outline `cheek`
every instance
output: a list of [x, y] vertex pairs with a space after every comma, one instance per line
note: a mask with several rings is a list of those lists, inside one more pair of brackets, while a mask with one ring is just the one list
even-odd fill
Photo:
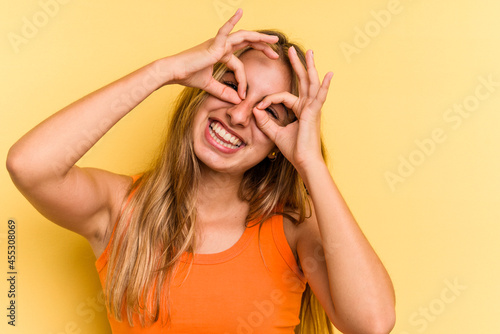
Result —
[[200, 109], [211, 110], [215, 109], [220, 108], [227, 104], [228, 103], [221, 100], [210, 95], [205, 99], [205, 101], [200, 105]]
[[192, 135], [193, 138], [196, 137], [196, 136], [200, 129], [203, 125], [205, 118], [206, 117], [203, 117], [202, 113], [198, 112], [195, 116], [191, 127]]
[[275, 145], [273, 141], [268, 137], [259, 129], [257, 129], [255, 133], [255, 135], [259, 144], [259, 145], [262, 149], [262, 150], [266, 151], [266, 156], [272, 148], [274, 148]]

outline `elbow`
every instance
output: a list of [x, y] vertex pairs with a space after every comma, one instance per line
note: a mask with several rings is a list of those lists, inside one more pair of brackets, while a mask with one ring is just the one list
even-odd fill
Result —
[[369, 313], [363, 312], [358, 314], [347, 323], [335, 323], [337, 327], [342, 333], [349, 334], [390, 334], [395, 325], [396, 317], [394, 307], [388, 307], [384, 309], [382, 308], [368, 312]]
[[373, 303], [368, 317], [369, 321], [369, 326], [368, 331], [363, 333], [378, 334], [386, 334], [390, 333], [393, 329], [395, 325], [396, 321], [396, 317], [395, 304], [396, 302], [395, 293], [391, 283], [391, 288], [385, 293], [380, 297], [376, 299], [378, 301]]
[[369, 333], [374, 334], [388, 334], [391, 332], [395, 325], [396, 318], [394, 310], [389, 314], [385, 314], [385, 315], [380, 317], [375, 321], [373, 322], [371, 331], [367, 332]]
[[48, 163], [35, 157], [29, 152], [24, 151], [15, 145], [10, 148], [6, 158], [6, 168], [14, 184], [21, 192], [28, 191], [28, 192], [48, 182], [63, 180], [70, 168], [66, 168], [66, 164], [55, 162], [55, 161]]
[[21, 160], [21, 158], [14, 148], [15, 147], [11, 147], [7, 155], [6, 162], [6, 168], [11, 178], [14, 182], [22, 175], [21, 168], [23, 164]]
[[33, 174], [30, 170], [30, 162], [28, 161], [26, 156], [21, 153], [14, 146], [10, 148], [10, 149], [7, 155], [6, 162], [6, 168], [13, 182], [19, 189], [23, 189], [28, 188], [33, 184]]
[[389, 306], [380, 309], [371, 316], [367, 322], [367, 328], [362, 332], [369, 334], [387, 334], [391, 332], [395, 325], [396, 319], [395, 309], [394, 306]]
[[338, 328], [344, 333], [349, 334], [390, 334], [395, 325], [396, 317], [394, 307], [386, 306], [388, 307], [380, 306], [379, 308], [364, 312], [362, 314], [358, 314], [357, 321], [353, 319], [354, 320], [349, 327]]

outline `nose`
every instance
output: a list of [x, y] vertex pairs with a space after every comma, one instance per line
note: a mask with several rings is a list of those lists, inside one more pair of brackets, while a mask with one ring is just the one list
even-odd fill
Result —
[[229, 120], [229, 123], [234, 126], [238, 126], [237, 125], [245, 127], [249, 125], [253, 116], [252, 108], [253, 110], [254, 105], [247, 100], [243, 100], [243, 101], [228, 108], [226, 112]]

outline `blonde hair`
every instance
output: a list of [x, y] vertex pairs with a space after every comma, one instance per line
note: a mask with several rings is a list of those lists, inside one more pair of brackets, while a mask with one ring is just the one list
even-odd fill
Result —
[[[194, 229], [196, 218], [195, 194], [200, 180], [200, 169], [199, 162], [194, 152], [191, 128], [195, 114], [207, 96], [207, 92], [194, 88], [185, 88], [177, 98], [165, 140], [157, 158], [149, 169], [134, 183], [129, 191], [134, 193], [122, 214], [112, 239], [105, 288], [106, 304], [110, 313], [118, 320], [122, 320], [122, 311], [132, 326], [134, 314], [138, 315], [142, 325], [160, 320], [160, 305], [168, 305], [164, 321], [170, 321], [169, 294], [162, 287], [170, 283], [173, 271], [183, 253], [193, 254], [195, 247]], [[310, 205], [306, 189], [295, 168], [282, 154], [278, 154], [276, 160], [265, 159], [245, 173], [238, 192], [241, 199], [248, 201], [250, 207], [246, 222], [258, 219], [261, 223], [276, 214], [281, 214], [296, 224], [301, 224], [309, 213]], [[295, 329], [295, 333], [333, 333], [332, 324], [307, 284], [303, 294], [300, 315], [301, 322]], [[280, 55], [280, 59], [288, 66], [292, 74], [292, 94], [298, 95], [298, 81], [287, 56], [289, 47], [294, 46], [301, 61], [305, 65], [305, 55], [301, 47], [288, 41], [285, 35], [277, 31], [263, 30], [262, 33], [279, 36], [279, 41], [271, 47]], [[214, 66], [214, 78], [219, 80], [228, 68], [219, 63]], [[236, 52], [237, 57], [249, 48]]]

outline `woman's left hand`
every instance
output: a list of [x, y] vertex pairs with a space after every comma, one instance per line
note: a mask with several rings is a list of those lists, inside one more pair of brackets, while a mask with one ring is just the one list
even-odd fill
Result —
[[[333, 72], [328, 72], [321, 83], [314, 62], [313, 52], [309, 50], [306, 54], [306, 60], [307, 70], [301, 63], [293, 46], [288, 53], [293, 68], [297, 75], [299, 82], [299, 97], [287, 92], [283, 92], [270, 95], [264, 98], [253, 110], [258, 126], [276, 145], [280, 151], [295, 167], [299, 172], [307, 170], [308, 166], [323, 160], [321, 149], [320, 123], [321, 119], [321, 109], [326, 99]], [[285, 126], [277, 124], [264, 110], [272, 104], [279, 104], [282, 103], [295, 114], [297, 120]]]

